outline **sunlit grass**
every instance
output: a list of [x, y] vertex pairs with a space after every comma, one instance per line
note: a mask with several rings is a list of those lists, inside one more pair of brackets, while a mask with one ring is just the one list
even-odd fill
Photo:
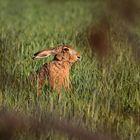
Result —
[[[76, 121], [78, 126], [83, 126], [94, 131], [104, 131], [110, 133], [114, 133], [122, 139], [140, 140], [140, 69], [140, 65], [134, 59], [130, 45], [127, 41], [127, 39], [123, 40], [116, 40], [113, 35], [111, 41], [113, 49], [113, 55], [106, 60], [104, 64], [99, 62], [95, 54], [91, 57], [91, 53], [87, 50], [84, 49], [90, 45], [86, 41], [86, 36], [79, 37], [79, 34], [83, 34], [91, 22], [95, 25], [103, 11], [100, 2], [86, 2], [76, 1], [59, 3], [57, 2], [48, 2], [44, 0], [38, 1], [26, 1], [28, 0], [20, 1], [15, 0], [13, 1], [4, 0], [0, 2], [0, 49], [0, 81], [0, 105], [8, 107], [24, 113], [30, 115], [35, 111], [38, 106], [43, 113], [45, 111], [60, 115], [60, 118], [64, 117], [70, 120]], [[49, 60], [49, 59], [34, 61], [31, 58], [33, 53], [43, 48], [55, 46], [55, 44], [65, 43], [70, 44], [82, 53], [82, 59], [80, 63], [75, 64], [72, 68], [71, 73], [72, 89], [68, 92], [62, 92], [59, 96], [57, 93], [47, 92], [47, 87], [44, 88], [42, 96], [37, 99], [36, 94], [36, 85], [31, 88], [28, 84], [27, 78], [30, 73], [38, 69], [40, 65]], [[40, 136], [40, 139], [66, 139], [52, 133], [51, 136]], [[29, 136], [23, 135], [17, 137], [20, 139], [34, 139], [34, 136]]]

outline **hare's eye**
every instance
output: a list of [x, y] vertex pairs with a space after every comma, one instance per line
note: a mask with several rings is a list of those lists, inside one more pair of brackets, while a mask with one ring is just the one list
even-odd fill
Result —
[[64, 51], [69, 51], [69, 48], [64, 48]]

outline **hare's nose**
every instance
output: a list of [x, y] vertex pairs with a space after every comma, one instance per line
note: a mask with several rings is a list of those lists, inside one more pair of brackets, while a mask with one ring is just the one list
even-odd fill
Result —
[[79, 56], [77, 56], [78, 60], [80, 60], [82, 58]]

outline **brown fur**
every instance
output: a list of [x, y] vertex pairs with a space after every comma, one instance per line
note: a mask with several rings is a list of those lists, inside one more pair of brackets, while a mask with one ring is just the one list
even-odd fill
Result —
[[54, 55], [55, 56], [53, 60], [41, 66], [41, 67], [37, 72], [37, 95], [40, 95], [42, 91], [42, 88], [44, 84], [46, 78], [47, 76], [48, 83], [52, 90], [56, 90], [59, 93], [62, 88], [67, 89], [69, 89], [70, 82], [69, 79], [69, 72], [72, 65], [72, 64], [80, 59], [80, 54], [70, 46], [68, 45], [59, 45], [58, 47], [49, 49], [45, 49], [34, 54], [34, 55], [33, 59], [37, 58], [41, 58], [46, 57], [50, 55]]

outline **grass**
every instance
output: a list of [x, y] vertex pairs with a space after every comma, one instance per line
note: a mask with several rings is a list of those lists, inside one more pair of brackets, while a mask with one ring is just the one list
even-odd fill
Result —
[[[95, 53], [92, 54], [89, 45], [86, 34], [87, 29], [91, 24], [95, 26], [99, 23], [100, 19], [106, 11], [106, 4], [101, 1], [89, 1], [85, 2], [80, 0], [74, 1], [63, 1], [59, 2], [55, 1], [47, 1], [43, 0], [39, 1], [27, 0], [22, 1], [14, 0], [12, 2], [7, 0], [2, 0], [0, 3], [0, 59], [0, 105], [17, 111], [29, 116], [38, 111], [37, 106], [41, 112], [48, 112], [59, 115], [59, 119], [64, 118], [68, 120], [74, 121], [77, 126], [86, 128], [91, 131], [112, 134], [124, 140], [140, 140], [140, 64], [133, 54], [133, 46], [126, 37], [122, 37], [121, 29], [117, 28], [119, 23], [114, 21], [111, 27], [111, 42], [113, 50], [111, 56], [101, 63]], [[82, 62], [75, 64], [72, 68], [71, 73], [72, 89], [67, 93], [63, 92], [59, 95], [49, 92], [46, 94], [46, 88], [44, 88], [42, 95], [38, 100], [36, 97], [36, 88], [27, 85], [27, 78], [30, 72], [37, 70], [41, 64], [49, 60], [50, 59], [45, 59], [37, 61], [32, 61], [31, 56], [37, 51], [43, 48], [54, 46], [63, 42], [74, 46], [82, 54]], [[52, 132], [48, 135], [40, 135], [38, 138], [31, 134], [23, 134], [14, 136], [15, 139], [46, 139], [50, 140], [61, 139], [69, 139], [66, 137]], [[139, 35], [140, 31], [138, 30], [139, 22], [137, 22], [137, 26], [129, 26], [132, 32]], [[115, 29], [116, 34], [112, 33]]]

